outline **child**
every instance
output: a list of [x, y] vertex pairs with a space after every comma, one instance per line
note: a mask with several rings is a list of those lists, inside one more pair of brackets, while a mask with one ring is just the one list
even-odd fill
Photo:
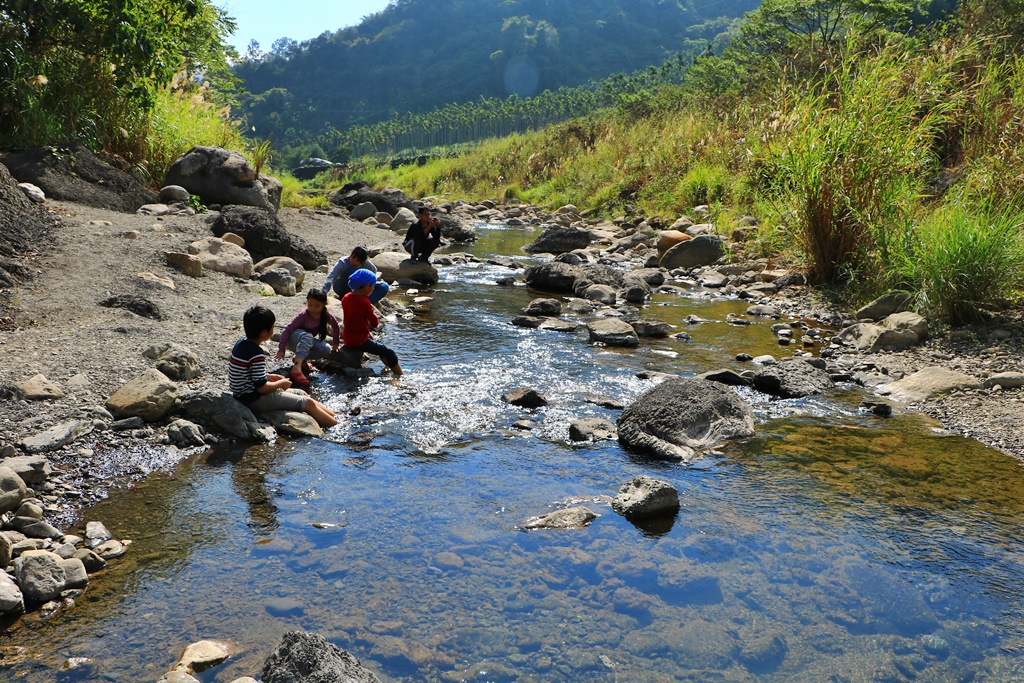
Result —
[[[326, 293], [332, 289], [340, 299], [350, 291], [348, 284], [349, 277], [358, 269], [364, 269], [377, 273], [378, 269], [369, 259], [367, 249], [361, 246], [356, 246], [348, 257], [339, 259], [327, 277], [322, 289]], [[372, 304], [376, 305], [389, 292], [389, 285], [384, 282], [378, 282], [369, 298]]]
[[264, 306], [256, 305], [247, 310], [243, 317], [243, 326], [246, 337], [238, 341], [232, 350], [228, 369], [229, 385], [233, 395], [254, 412], [287, 411], [308, 412], [322, 428], [332, 427], [338, 423], [334, 412], [308, 396], [286, 391], [291, 387], [291, 381], [277, 374], [267, 375], [265, 368], [266, 357], [260, 344], [270, 339], [273, 334], [275, 314]]
[[[337, 320], [327, 309], [327, 294], [319, 290], [308, 291], [306, 308], [287, 325], [281, 333], [278, 350], [274, 357], [278, 360], [284, 359], [286, 347], [294, 350], [295, 355], [289, 377], [294, 384], [307, 388], [311, 383], [304, 373], [313, 371], [306, 359], [313, 358], [326, 358], [332, 351], [337, 351], [340, 345], [340, 328]], [[331, 329], [333, 345], [329, 345], [325, 341], [328, 324]]]
[[379, 356], [396, 378], [403, 374], [395, 352], [383, 345], [372, 340], [370, 330], [379, 327], [379, 321], [369, 297], [374, 290], [377, 280], [376, 275], [369, 270], [361, 269], [350, 275], [348, 282], [351, 291], [342, 297], [343, 323], [343, 341], [346, 349]]

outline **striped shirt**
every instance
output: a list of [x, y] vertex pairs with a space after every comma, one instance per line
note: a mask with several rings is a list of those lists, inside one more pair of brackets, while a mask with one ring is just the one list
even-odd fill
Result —
[[232, 350], [229, 362], [228, 374], [229, 386], [232, 393], [239, 401], [247, 404], [253, 402], [261, 396], [257, 389], [268, 382], [266, 371], [266, 355], [260, 345], [243, 337], [236, 343]]

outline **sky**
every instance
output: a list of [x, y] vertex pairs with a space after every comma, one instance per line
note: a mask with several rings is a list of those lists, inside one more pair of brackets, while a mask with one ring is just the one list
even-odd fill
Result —
[[242, 55], [251, 40], [256, 40], [264, 52], [268, 52], [275, 40], [285, 37], [301, 42], [315, 37], [326, 31], [332, 32], [342, 28], [358, 24], [363, 17], [381, 11], [390, 3], [386, 0], [214, 0], [214, 4], [224, 9], [236, 19], [238, 28], [229, 40]]

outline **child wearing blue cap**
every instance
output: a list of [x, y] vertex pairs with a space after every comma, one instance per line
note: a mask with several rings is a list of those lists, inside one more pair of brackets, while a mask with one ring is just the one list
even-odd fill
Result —
[[348, 278], [349, 292], [342, 297], [343, 325], [342, 338], [344, 347], [351, 350], [379, 356], [396, 377], [402, 376], [403, 372], [395, 352], [372, 339], [371, 331], [379, 326], [379, 320], [369, 297], [373, 292], [377, 282], [377, 276], [367, 269], [358, 269]]

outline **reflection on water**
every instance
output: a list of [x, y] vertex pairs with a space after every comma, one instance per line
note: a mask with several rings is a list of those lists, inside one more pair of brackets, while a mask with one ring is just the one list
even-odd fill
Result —
[[[744, 311], [742, 302], [666, 296], [644, 313], [680, 325], [688, 314], [719, 321], [686, 327], [692, 341], [657, 340], [632, 353], [590, 348], [584, 331], [573, 335], [512, 327], [507, 322], [533, 295], [525, 289], [489, 285], [509, 270], [492, 264], [451, 268], [433, 294], [431, 318], [391, 325], [386, 342], [400, 353], [409, 374], [396, 384], [381, 378], [321, 383], [317, 394], [337, 408], [362, 407], [361, 415], [331, 431], [328, 439], [212, 453], [115, 495], [86, 514], [136, 542], [127, 556], [95, 581], [72, 609], [54, 619], [24, 618], [1, 644], [30, 646], [39, 656], [10, 670], [20, 681], [49, 681], [64, 657], [91, 656], [108, 681], [157, 680], [189, 642], [209, 637], [234, 643], [237, 655], [200, 679], [225, 682], [255, 673], [283, 632], [297, 628], [319, 631], [393, 681], [867, 681], [1021, 681], [1022, 510], [1024, 482], [1018, 462], [974, 442], [934, 433], [915, 415], [884, 421], [856, 415], [849, 395], [787, 402], [747, 393], [762, 421], [754, 438], [710, 453], [691, 467], [635, 461], [614, 444], [568, 445], [568, 424], [577, 417], [618, 415], [585, 400], [599, 394], [627, 403], [652, 384], [634, 377], [639, 368], [692, 372], [735, 364], [734, 353], [776, 351], [768, 320], [744, 328], [725, 325], [725, 315]], [[669, 481], [680, 490], [682, 507], [675, 517], [637, 528], [614, 513], [607, 502], [622, 483], [641, 472]], [[524, 519], [569, 504], [585, 504], [601, 516], [582, 532], [523, 532]], [[533, 412], [504, 404], [501, 394], [522, 385], [547, 393], [552, 404]], [[531, 236], [515, 231], [496, 231], [474, 248], [479, 253], [511, 253]], [[537, 424], [531, 432], [508, 431], [523, 417]]]

